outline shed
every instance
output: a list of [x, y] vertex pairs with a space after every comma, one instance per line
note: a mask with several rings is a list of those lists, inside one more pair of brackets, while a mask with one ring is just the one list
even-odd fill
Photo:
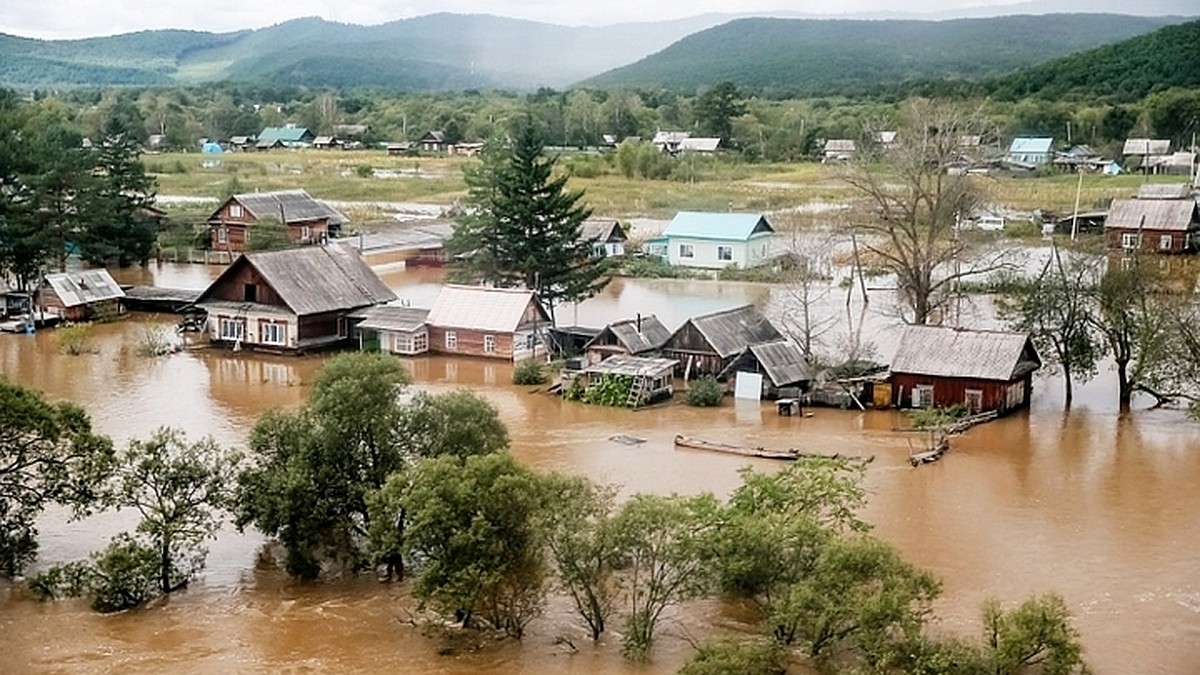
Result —
[[625, 255], [625, 243], [628, 238], [624, 229], [616, 219], [587, 219], [580, 225], [580, 241], [590, 242], [592, 247], [591, 257], [596, 258], [611, 257]]
[[429, 347], [426, 320], [430, 310], [396, 305], [376, 305], [350, 314], [349, 318], [357, 322], [357, 330], [360, 349], [372, 351], [377, 350], [404, 355], [415, 355], [427, 352]]
[[1140, 186], [1136, 195], [1137, 199], [1159, 199], [1176, 200], [1189, 198], [1192, 194], [1192, 187], [1185, 183], [1145, 183]]
[[1195, 199], [1187, 197], [1171, 199], [1160, 198], [1118, 199], [1111, 204], [1105, 226], [1109, 247], [1113, 249], [1138, 250], [1174, 254], [1195, 252], [1200, 246], [1200, 216]]
[[907, 326], [901, 336], [900, 343], [892, 363], [890, 379], [894, 404], [899, 407], [946, 407], [964, 405], [973, 412], [992, 411], [1002, 413], [1028, 406], [1033, 374], [1042, 363], [1028, 335], [1021, 333], [962, 329], [930, 326]]
[[733, 358], [739, 355], [747, 346], [782, 340], [784, 336], [778, 330], [764, 315], [751, 305], [747, 305], [691, 318], [678, 328], [662, 346], [661, 352], [664, 357], [676, 359], [687, 376], [710, 374], [716, 376], [723, 372]]
[[1123, 147], [1122, 154], [1126, 156], [1139, 156], [1144, 158], [1150, 156], [1167, 155], [1170, 151], [1170, 140], [1164, 139], [1134, 138], [1129, 138], [1125, 142]]
[[634, 318], [625, 319], [608, 324], [601, 330], [584, 346], [589, 362], [596, 363], [616, 355], [643, 355], [656, 353], [664, 345], [671, 336], [670, 332], [655, 315], [639, 315]]
[[846, 161], [854, 157], [857, 151], [857, 146], [855, 141], [851, 139], [828, 139], [823, 146], [823, 162], [838, 161]]
[[335, 136], [331, 135], [316, 136], [312, 143], [313, 147], [319, 149], [330, 149], [339, 148], [342, 146], [342, 142]]
[[783, 339], [748, 346], [732, 360], [719, 375], [723, 380], [739, 372], [759, 373], [763, 375], [762, 397], [771, 399], [785, 397], [795, 397], [809, 388], [809, 383], [813, 379], [812, 370], [799, 347], [789, 340]]
[[717, 269], [737, 265], [744, 268], [759, 265], [767, 260], [769, 243], [775, 231], [762, 213], [728, 213], [678, 212], [661, 235], [666, 244], [667, 260], [670, 264], [691, 267]]
[[585, 368], [582, 373], [585, 387], [597, 386], [606, 376], [623, 376], [632, 378], [631, 388], [625, 403], [627, 407], [635, 408], [673, 395], [673, 373], [678, 364], [675, 360], [666, 358], [652, 358], [627, 355], [617, 355]]
[[92, 319], [101, 314], [114, 315], [122, 311], [120, 300], [126, 295], [106, 269], [91, 269], [75, 272], [54, 273], [45, 275], [37, 293], [37, 305], [44, 311], [49, 311], [68, 321], [82, 321]]
[[432, 307], [427, 318], [431, 351], [449, 354], [478, 356], [515, 361], [545, 356], [546, 352], [544, 333], [552, 323], [546, 310], [535, 293], [531, 290], [448, 285], [443, 287]]

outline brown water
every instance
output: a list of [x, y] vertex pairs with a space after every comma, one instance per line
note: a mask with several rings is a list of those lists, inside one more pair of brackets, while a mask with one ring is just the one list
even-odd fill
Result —
[[[866, 514], [879, 535], [897, 545], [909, 559], [937, 573], [945, 583], [937, 632], [973, 634], [979, 604], [991, 595], [1011, 602], [1037, 592], [1058, 591], [1074, 610], [1090, 662], [1098, 673], [1191, 673], [1200, 671], [1200, 428], [1177, 412], [1142, 410], [1122, 419], [1114, 411], [1110, 374], [1080, 389], [1075, 409], [1064, 415], [1058, 381], [1038, 380], [1031, 411], [970, 430], [940, 463], [912, 470], [905, 462], [912, 437], [892, 431], [901, 421], [897, 413], [816, 410], [814, 418], [779, 418], [770, 405], [729, 403], [714, 411], [676, 405], [637, 413], [568, 403], [511, 386], [509, 365], [434, 357], [407, 361], [419, 388], [439, 391], [467, 385], [494, 401], [511, 431], [514, 453], [531, 467], [575, 473], [621, 485], [624, 492], [729, 492], [745, 459], [674, 449], [671, 438], [678, 432], [731, 442], [877, 455], [866, 477], [872, 498]], [[17, 589], [0, 596], [0, 672], [79, 672], [390, 671], [410, 673], [643, 673], [672, 671], [692, 653], [686, 638], [753, 629], [735, 609], [710, 600], [671, 615], [648, 667], [623, 663], [613, 636], [596, 647], [585, 640], [564, 603], [556, 599], [523, 643], [496, 643], [448, 656], [408, 623], [406, 588], [365, 580], [299, 585], [258, 559], [262, 536], [226, 531], [211, 545], [207, 572], [192, 588], [142, 611], [99, 617], [77, 601], [37, 604]], [[262, 409], [300, 405], [321, 359], [262, 357], [203, 349], [154, 360], [136, 356], [130, 346], [153, 317], [96, 327], [97, 354], [72, 357], [57, 354], [52, 330], [32, 336], [0, 335], [0, 371], [12, 379], [85, 406], [99, 429], [121, 442], [166, 424], [237, 446]], [[580, 307], [578, 323], [596, 325], [617, 317], [654, 311], [672, 328], [689, 315], [750, 302], [771, 308], [785, 301], [762, 285], [623, 280]], [[67, 524], [52, 511], [42, 521], [42, 565], [83, 556], [133, 521], [123, 513]], [[167, 266], [124, 276], [123, 280], [202, 288], [217, 270], [196, 266]], [[400, 296], [425, 306], [437, 293], [437, 273], [391, 272], [384, 277]], [[864, 336], [876, 341], [885, 361], [894, 347], [887, 303], [877, 295], [865, 315]], [[632, 448], [607, 440], [617, 432], [647, 439]], [[826, 311], [843, 314], [841, 293], [834, 293]], [[579, 652], [554, 643], [560, 634], [572, 638]], [[560, 311], [560, 323], [576, 323], [569, 308]]]

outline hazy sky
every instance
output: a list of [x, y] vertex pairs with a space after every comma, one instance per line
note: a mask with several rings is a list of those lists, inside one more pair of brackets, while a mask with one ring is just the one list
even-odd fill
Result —
[[161, 28], [180, 28], [220, 32], [263, 27], [294, 18], [317, 15], [329, 20], [368, 25], [439, 12], [484, 13], [570, 25], [602, 25], [631, 21], [648, 21], [692, 16], [709, 12], [732, 13], [810, 13], [907, 12], [918, 13], [988, 5], [1011, 4], [1019, 0], [909, 0], [901, 4], [891, 0], [692, 0], [683, 2], [673, 0], [174, 0], [0, 0], [0, 33], [42, 38], [75, 38]]

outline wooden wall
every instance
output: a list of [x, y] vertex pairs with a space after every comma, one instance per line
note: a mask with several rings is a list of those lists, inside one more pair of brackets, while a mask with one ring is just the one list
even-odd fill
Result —
[[[946, 378], [893, 372], [891, 376], [892, 401], [899, 408], [912, 408], [912, 391], [919, 385], [931, 385], [933, 389], [933, 407], [948, 407], [966, 403], [966, 393], [968, 389], [982, 391], [981, 411], [996, 410], [1002, 412], [1027, 406], [1030, 399], [1032, 374], [1011, 382], [962, 378]], [[1007, 400], [1009, 386], [1017, 383], [1024, 383], [1024, 392], [1020, 404], [1009, 407]]]
[[[507, 360], [511, 361], [513, 357], [513, 333], [487, 333], [476, 330], [429, 326], [429, 352], [442, 354], [475, 356]], [[494, 335], [496, 339], [495, 351], [489, 352], [484, 351], [484, 334]], [[455, 332], [457, 339], [457, 347], [452, 350], [446, 348], [445, 337], [448, 331]]]
[[[1143, 229], [1141, 233], [1141, 243], [1140, 250], [1145, 252], [1169, 254], [1181, 254], [1189, 251], [1189, 241], [1197, 235], [1178, 231], [1157, 230]], [[1118, 250], [1124, 249], [1123, 234], [1138, 234], [1138, 229], [1111, 228], [1106, 230], [1108, 245], [1111, 249]], [[1172, 246], [1168, 249], [1160, 249], [1160, 237], [1168, 235], [1172, 237]]]
[[252, 266], [243, 260], [230, 273], [211, 289], [211, 299], [239, 302], [245, 302], [245, 284], [252, 284], [256, 285], [256, 303], [285, 307], [285, 303], [281, 299]]
[[664, 345], [661, 351], [664, 358], [677, 359], [680, 364], [676, 370], [677, 374], [683, 374], [691, 358], [692, 366], [691, 377], [708, 374], [716, 375], [727, 365], [727, 361], [714, 352], [701, 333], [688, 321], [678, 330], [671, 337]]

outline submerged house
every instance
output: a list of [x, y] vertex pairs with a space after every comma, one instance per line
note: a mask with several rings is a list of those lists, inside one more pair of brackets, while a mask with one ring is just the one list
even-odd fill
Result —
[[1200, 249], [1200, 213], [1187, 185], [1146, 185], [1139, 192], [1138, 199], [1115, 199], [1109, 210], [1104, 227], [1110, 249], [1137, 250], [1169, 254], [1190, 253]]
[[767, 261], [769, 243], [775, 231], [763, 215], [754, 213], [726, 213], [680, 212], [670, 222], [658, 240], [665, 249], [667, 262], [672, 265], [701, 268], [719, 269], [735, 265], [745, 268], [755, 266]]
[[964, 404], [973, 412], [996, 411], [1002, 414], [1029, 405], [1033, 373], [1041, 367], [1041, 361], [1028, 335], [1021, 333], [960, 329], [930, 326], [910, 326], [905, 328], [891, 366], [892, 402], [898, 407], [947, 407]]
[[749, 346], [782, 340], [784, 336], [778, 330], [762, 313], [751, 305], [731, 309], [691, 318], [678, 328], [662, 346], [661, 355], [678, 361], [685, 376], [708, 375], [717, 376], [724, 372], [732, 360], [738, 356]]
[[289, 241], [295, 244], [311, 244], [323, 242], [328, 236], [337, 234], [348, 219], [337, 210], [314, 198], [302, 189], [231, 195], [208, 219], [210, 249], [238, 253], [247, 250], [255, 228], [282, 226]]
[[614, 219], [588, 219], [581, 224], [580, 233], [580, 240], [591, 243], [591, 258], [600, 258], [622, 256], [625, 252], [625, 243], [628, 238], [626, 233], [620, 222]]
[[579, 376], [583, 378], [583, 384], [585, 388], [597, 386], [607, 377], [620, 376], [631, 378], [631, 387], [624, 403], [626, 407], [635, 408], [660, 399], [672, 397], [674, 390], [674, 373], [677, 363], [672, 359], [618, 355], [586, 367]]
[[857, 145], [855, 141], [851, 139], [828, 139], [823, 146], [823, 162], [848, 161], [854, 157], [857, 152]]
[[119, 302], [126, 294], [105, 269], [91, 269], [75, 272], [46, 274], [36, 293], [36, 304], [42, 311], [57, 315], [68, 321], [84, 321], [102, 315], [114, 315], [123, 310]]
[[196, 300], [195, 305], [207, 312], [206, 328], [212, 342], [269, 351], [296, 353], [338, 345], [351, 340], [352, 315], [357, 310], [393, 301], [397, 298], [352, 248], [336, 246], [319, 246], [271, 252], [249, 253], [239, 256]]
[[467, 355], [516, 361], [545, 356], [547, 352], [544, 337], [545, 332], [552, 324], [548, 313], [535, 293], [531, 290], [447, 285], [442, 288], [427, 317], [429, 349], [437, 353]]
[[390, 305], [377, 305], [360, 310], [349, 315], [351, 319], [358, 322], [356, 326], [360, 350], [381, 351], [412, 357], [429, 351], [428, 331], [426, 320], [429, 313], [429, 309]]
[[639, 315], [635, 318], [626, 319], [608, 324], [583, 346], [589, 363], [598, 363], [616, 355], [640, 356], [654, 354], [671, 338], [671, 333], [655, 315]]
[[756, 373], [763, 375], [761, 397], [770, 399], [794, 397], [807, 390], [813, 378], [812, 370], [798, 346], [786, 338], [769, 342], [749, 345], [740, 353], [734, 357], [719, 375], [721, 379], [732, 380], [731, 376], [741, 372]]

